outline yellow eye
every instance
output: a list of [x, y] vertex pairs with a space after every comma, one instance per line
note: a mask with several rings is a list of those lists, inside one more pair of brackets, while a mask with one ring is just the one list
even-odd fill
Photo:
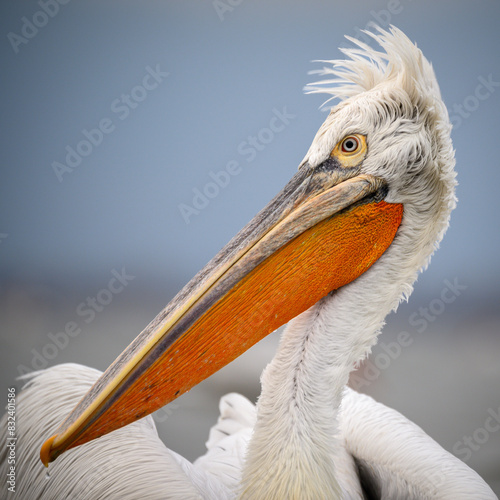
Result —
[[348, 136], [342, 140], [340, 150], [341, 148], [342, 153], [347, 154], [351, 154], [355, 153], [359, 151], [361, 147], [361, 143], [360, 141], [356, 136], [352, 135], [353, 136]]
[[353, 134], [345, 137], [339, 142], [337, 144], [331, 153], [331, 156], [337, 159], [342, 167], [354, 167], [359, 165], [363, 160], [367, 153], [367, 149], [366, 136], [359, 134]]

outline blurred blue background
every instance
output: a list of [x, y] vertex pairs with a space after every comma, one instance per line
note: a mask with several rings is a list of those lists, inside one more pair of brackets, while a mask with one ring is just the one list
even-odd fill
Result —
[[[498, 411], [500, 400], [498, 281], [500, 277], [498, 118], [500, 114], [500, 3], [488, 1], [414, 1], [408, 0], [341, 2], [255, 1], [67, 1], [63, 4], [50, 0], [16, 2], [7, 0], [0, 7], [1, 102], [0, 259], [1, 338], [0, 373], [3, 388], [24, 371], [70, 360], [104, 369], [171, 298], [292, 176], [326, 115], [318, 109], [326, 96], [303, 96], [302, 87], [316, 78], [306, 73], [321, 66], [311, 60], [341, 58], [338, 47], [349, 46], [343, 35], [360, 37], [369, 22], [400, 27], [418, 45], [433, 64], [455, 127], [453, 134], [457, 160], [459, 206], [452, 215], [451, 226], [428, 271], [421, 276], [411, 300], [390, 317], [380, 342], [389, 342], [405, 329], [416, 341], [362, 389], [413, 419], [441, 444], [464, 459], [500, 491], [500, 432], [493, 433], [468, 454], [460, 443], [484, 425], [490, 410]], [[157, 418], [166, 444], [192, 459], [203, 451], [203, 442], [217, 415], [218, 396], [227, 391], [240, 391], [255, 399], [259, 391], [258, 375], [273, 354], [277, 336], [273, 335], [233, 364], [179, 400], [173, 410]], [[440, 297], [446, 280], [468, 287], [442, 310], [434, 301], [434, 316], [420, 333], [408, 318]], [[82, 331], [61, 348], [47, 347], [68, 322], [75, 322]], [[132, 276], [119, 294], [104, 292], [114, 271]], [[282, 130], [271, 137], [262, 132], [277, 112], [290, 115]], [[69, 150], [73, 156], [74, 168], [64, 168]], [[214, 176], [228, 185], [214, 188]], [[219, 175], [232, 164], [232, 175]], [[93, 308], [87, 300], [95, 297], [99, 300]], [[258, 135], [265, 140], [250, 145]], [[204, 190], [211, 198], [200, 199]]]

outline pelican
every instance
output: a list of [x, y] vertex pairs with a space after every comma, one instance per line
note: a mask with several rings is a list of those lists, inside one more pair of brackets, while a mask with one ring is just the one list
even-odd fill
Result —
[[[402, 415], [347, 387], [349, 375], [370, 352], [389, 312], [409, 296], [419, 271], [425, 268], [447, 229], [455, 200], [456, 185], [450, 123], [431, 64], [402, 32], [393, 26], [387, 31], [375, 27], [369, 34], [381, 47], [378, 51], [353, 38], [351, 48], [342, 50], [347, 60], [325, 61], [324, 80], [308, 87], [308, 92], [324, 92], [340, 100], [322, 124], [296, 173], [277, 196], [215, 256], [129, 346], [104, 373], [77, 365], [62, 365], [32, 374], [18, 401], [19, 464], [15, 498], [136, 499], [240, 498], [252, 499], [495, 499], [495, 494], [479, 476]], [[192, 463], [165, 447], [159, 440], [151, 417], [145, 417], [199, 383], [286, 322], [277, 353], [261, 376], [262, 391], [256, 407], [240, 395], [230, 394], [221, 399], [221, 416], [210, 434], [207, 453]], [[48, 480], [37, 455], [49, 467]]]

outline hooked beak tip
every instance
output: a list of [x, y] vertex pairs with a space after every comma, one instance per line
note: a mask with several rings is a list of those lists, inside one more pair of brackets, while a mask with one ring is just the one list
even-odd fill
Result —
[[51, 457], [52, 445], [54, 441], [57, 436], [57, 434], [51, 437], [45, 441], [41, 448], [40, 453], [40, 458], [45, 467], [48, 467], [50, 461], [51, 462], [55, 457]]

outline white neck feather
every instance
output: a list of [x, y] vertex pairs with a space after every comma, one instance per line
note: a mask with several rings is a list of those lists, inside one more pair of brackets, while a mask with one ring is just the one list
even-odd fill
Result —
[[342, 450], [337, 438], [337, 414], [350, 373], [358, 362], [365, 358], [375, 343], [385, 317], [398, 303], [403, 293], [409, 294], [418, 268], [415, 261], [409, 262], [404, 247], [414, 244], [419, 234], [409, 234], [408, 225], [403, 222], [398, 235], [391, 246], [373, 267], [352, 283], [328, 295], [308, 310], [290, 322], [283, 334], [277, 354], [262, 375], [262, 392], [257, 405], [258, 417], [249, 447], [242, 480], [242, 498], [295, 499], [342, 498], [336, 472]]
[[338, 362], [339, 353], [332, 351], [329, 331], [324, 324], [327, 318], [326, 298], [289, 324], [283, 335], [278, 352], [262, 375], [262, 391], [258, 405], [258, 419], [249, 448], [247, 463], [243, 475], [243, 498], [320, 498], [326, 494], [331, 498], [337, 498], [340, 491], [334, 474], [333, 457], [335, 451], [336, 415], [341, 399], [343, 387], [346, 383], [350, 368]]

